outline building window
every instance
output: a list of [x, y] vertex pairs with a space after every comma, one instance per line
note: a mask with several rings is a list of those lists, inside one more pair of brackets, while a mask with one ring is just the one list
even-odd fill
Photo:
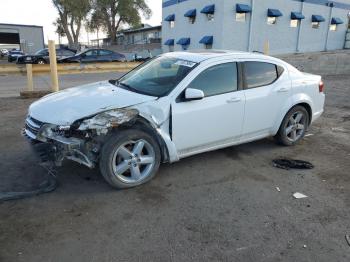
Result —
[[189, 22], [190, 24], [194, 24], [196, 19], [196, 16], [192, 16], [194, 17], [189, 17]]
[[170, 28], [174, 28], [175, 26], [175, 21], [171, 21], [169, 22]]
[[174, 46], [173, 45], [169, 45], [169, 52], [174, 52]]
[[208, 20], [209, 21], [213, 21], [214, 19], [215, 8], [215, 4], [211, 5], [209, 5], [204, 7], [201, 11], [201, 13], [205, 14]]
[[214, 21], [214, 14], [206, 14], [208, 21]]
[[246, 13], [236, 13], [236, 21], [239, 22], [245, 22], [246, 20]]
[[213, 47], [213, 45], [211, 44], [206, 44], [205, 47], [205, 49], [212, 49]]
[[320, 22], [312, 22], [312, 28], [315, 29], [319, 29], [320, 26]]
[[298, 27], [299, 22], [300, 21], [296, 19], [292, 19], [291, 21], [290, 19], [290, 27], [294, 28]]
[[277, 24], [277, 17], [267, 17], [267, 24], [269, 25], [273, 25]]
[[336, 31], [337, 29], [337, 24], [331, 24], [330, 27], [330, 31]]

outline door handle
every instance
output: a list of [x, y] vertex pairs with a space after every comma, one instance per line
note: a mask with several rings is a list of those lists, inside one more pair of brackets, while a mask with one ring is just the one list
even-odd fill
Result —
[[289, 88], [285, 87], [283, 87], [279, 89], [278, 88], [277, 92], [288, 92], [289, 90]]
[[227, 103], [234, 103], [242, 101], [240, 100], [242, 99], [238, 97], [234, 97], [229, 99], [228, 98]]

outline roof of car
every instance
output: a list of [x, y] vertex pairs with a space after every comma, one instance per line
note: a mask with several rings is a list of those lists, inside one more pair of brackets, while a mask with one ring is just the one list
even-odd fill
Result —
[[259, 58], [266, 57], [266, 56], [260, 53], [250, 53], [241, 51], [221, 50], [190, 50], [192, 51], [175, 52], [167, 53], [163, 55], [174, 57], [185, 60], [191, 61], [197, 63], [199, 63], [205, 60], [222, 57], [229, 56], [245, 57], [248, 56], [252, 58]]

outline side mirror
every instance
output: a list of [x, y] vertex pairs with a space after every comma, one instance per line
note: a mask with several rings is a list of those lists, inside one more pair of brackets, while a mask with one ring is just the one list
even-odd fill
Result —
[[200, 100], [204, 98], [204, 92], [202, 90], [190, 88], [187, 88], [185, 91], [185, 99], [188, 100]]

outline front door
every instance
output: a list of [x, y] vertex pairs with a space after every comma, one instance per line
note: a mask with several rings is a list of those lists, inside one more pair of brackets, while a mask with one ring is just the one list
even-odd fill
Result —
[[234, 62], [220, 64], [214, 65], [201, 72], [186, 88], [200, 89], [204, 92], [205, 97], [200, 100], [186, 101], [183, 94], [177, 100], [172, 103], [172, 130], [173, 140], [178, 151], [179, 156], [182, 157], [216, 148], [234, 141], [238, 141], [241, 134], [244, 111], [245, 98], [242, 90], [238, 90], [238, 81], [237, 64]]
[[87, 63], [92, 62], [97, 62], [98, 52], [98, 50], [90, 50], [86, 52], [85, 52], [81, 59], [81, 62]]

